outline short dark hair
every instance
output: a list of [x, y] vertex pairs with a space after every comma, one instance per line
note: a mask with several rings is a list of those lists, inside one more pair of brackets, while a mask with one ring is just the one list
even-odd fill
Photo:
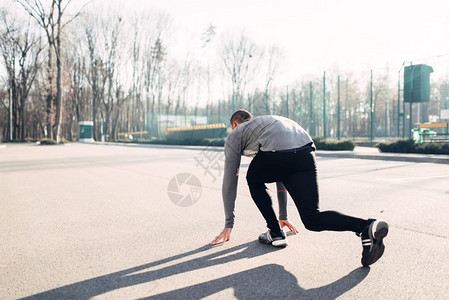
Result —
[[230, 121], [231, 125], [233, 121], [237, 121], [239, 124], [250, 120], [253, 118], [250, 112], [244, 109], [240, 109], [233, 113], [233, 114], [230, 119]]

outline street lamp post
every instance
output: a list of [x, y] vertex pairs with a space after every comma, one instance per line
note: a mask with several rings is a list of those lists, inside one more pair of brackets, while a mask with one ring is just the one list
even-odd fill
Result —
[[325, 86], [326, 78], [326, 72], [324, 72], [323, 77], [323, 138], [326, 139], [327, 137], [326, 129], [327, 125], [326, 114], [326, 84]]
[[12, 87], [10, 87], [9, 100], [9, 125], [10, 137], [10, 141], [14, 140], [13, 139], [13, 120], [12, 116], [13, 112], [12, 101]]

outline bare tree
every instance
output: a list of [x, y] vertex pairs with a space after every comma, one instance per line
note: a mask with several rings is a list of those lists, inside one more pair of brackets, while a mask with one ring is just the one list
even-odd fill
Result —
[[144, 83], [146, 92], [147, 110], [147, 118], [149, 118], [147, 125], [151, 135], [156, 135], [158, 133], [155, 114], [156, 105], [160, 106], [161, 95], [162, 73], [163, 69], [165, 66], [165, 58], [167, 54], [166, 49], [161, 38], [158, 37], [150, 49], [146, 49], [146, 57], [145, 66], [146, 64]]
[[91, 100], [91, 92], [88, 88], [89, 82], [88, 84], [87, 68], [88, 54], [84, 47], [84, 37], [76, 36], [73, 38], [74, 42], [70, 46], [70, 51], [67, 51], [65, 56], [65, 63], [68, 67], [66, 68], [69, 70], [67, 80], [68, 91], [66, 95], [66, 107], [69, 112], [67, 119], [69, 131], [67, 138], [72, 141], [76, 135], [77, 137], [78, 127], [78, 122], [80, 121], [89, 120], [92, 115], [90, 102]]
[[85, 31], [88, 48], [88, 52], [89, 62], [86, 68], [87, 76], [86, 75], [91, 91], [92, 102], [91, 106], [93, 126], [93, 135], [94, 139], [98, 139], [97, 126], [97, 112], [99, 108], [100, 99], [104, 96], [104, 87], [106, 78], [103, 75], [102, 77], [104, 65], [102, 60], [99, 56], [97, 43], [99, 38], [98, 28], [96, 28], [93, 22], [87, 21]]
[[250, 80], [254, 80], [254, 70], [260, 61], [260, 52], [255, 43], [249, 40], [246, 36], [242, 34], [237, 38], [232, 38], [226, 41], [221, 52], [220, 56], [224, 64], [225, 69], [230, 77], [232, 90], [231, 97], [231, 108], [233, 112], [236, 108], [236, 105], [242, 105], [243, 101], [243, 96], [246, 95], [246, 87]]
[[372, 123], [374, 128], [373, 127], [373, 132], [374, 138], [378, 133], [383, 126], [384, 136], [389, 134], [390, 124], [389, 115], [390, 103], [390, 99], [397, 94], [397, 90], [389, 84], [388, 70], [386, 70], [385, 73], [381, 73], [373, 79], [373, 114], [374, 118]]
[[[38, 24], [45, 32], [48, 44], [47, 81], [47, 133], [51, 139], [53, 137], [59, 142], [60, 138], [62, 111], [62, 51], [61, 44], [63, 36], [63, 30], [65, 26], [78, 16], [80, 11], [63, 23], [63, 16], [72, 0], [51, 0], [50, 4], [47, 8], [41, 0], [14, 0], [18, 3], [28, 12], [28, 14], [36, 20]], [[54, 72], [53, 55], [55, 55], [56, 63], [56, 82], [54, 83]], [[55, 119], [53, 127], [51, 117], [53, 110], [53, 104], [55, 107]], [[55, 83], [56, 87], [56, 94], [53, 88]]]
[[[102, 102], [104, 109], [104, 118], [103, 118], [106, 123], [105, 130], [106, 130], [105, 134], [111, 135], [111, 128], [108, 124], [112, 124], [112, 114], [115, 107], [118, 104], [116, 96], [119, 95], [114, 91], [119, 85], [117, 78], [117, 70], [119, 62], [120, 53], [119, 51], [120, 47], [119, 40], [120, 42], [121, 26], [122, 19], [120, 17], [114, 19], [110, 30], [108, 38], [104, 37], [107, 42], [105, 45], [105, 50], [107, 51], [106, 68], [105, 72], [107, 89], [105, 97], [103, 97]], [[104, 130], [102, 127], [102, 131]]]
[[12, 94], [13, 108], [13, 122], [14, 126], [13, 138], [24, 140], [26, 136], [26, 119], [26, 101], [31, 88], [37, 73], [40, 66], [39, 55], [42, 50], [40, 39], [34, 35], [31, 31], [29, 23], [21, 26], [3, 11], [0, 15], [1, 29], [0, 44], [0, 48], [7, 71], [10, 90]]
[[139, 14], [133, 17], [131, 28], [133, 34], [129, 49], [132, 71], [132, 80], [129, 101], [127, 108], [129, 111], [129, 127], [139, 131], [146, 130], [155, 135], [159, 132], [156, 125], [155, 109], [160, 114], [162, 99], [162, 90], [165, 83], [165, 77], [167, 48], [165, 38], [166, 32], [170, 25], [168, 15], [164, 14], [151, 15], [145, 14]]
[[167, 116], [170, 114], [171, 108], [174, 105], [178, 90], [180, 82], [180, 74], [178, 66], [175, 64], [170, 64], [167, 68], [166, 81], [167, 79], [167, 100], [165, 109], [165, 113]]
[[280, 64], [280, 52], [279, 48], [274, 45], [268, 49], [264, 55], [266, 60], [264, 63], [265, 67], [266, 79], [265, 77], [264, 91], [265, 113], [269, 114], [271, 113], [270, 106], [271, 99], [270, 94], [271, 90], [273, 87], [273, 83]]
[[[144, 87], [143, 86], [145, 65], [143, 57], [143, 41], [147, 39], [145, 26], [141, 26], [148, 22], [147, 18], [141, 15], [135, 15], [132, 19], [131, 29], [133, 34], [132, 37], [131, 49], [129, 50], [132, 68], [132, 80], [130, 94], [130, 101], [127, 105], [130, 112], [130, 118], [133, 122], [129, 125], [137, 131], [145, 130], [146, 114], [145, 106], [142, 100]], [[130, 127], [126, 130], [129, 131]]]
[[2, 28], [2, 33], [1, 38], [0, 47], [2, 54], [3, 62], [7, 72], [7, 85], [9, 90], [7, 98], [9, 103], [9, 107], [5, 106], [9, 116], [10, 122], [12, 122], [11, 126], [8, 126], [8, 131], [9, 135], [16, 139], [19, 126], [18, 123], [18, 82], [16, 66], [19, 54], [18, 51], [17, 46], [14, 41], [15, 37], [12, 40], [10, 36], [16, 33], [10, 31], [16, 31], [9, 28], [9, 22], [6, 22], [6, 12], [2, 12], [2, 26], [7, 28]]
[[[112, 113], [114, 109], [116, 94], [115, 90], [116, 86], [118, 71], [118, 67], [120, 63], [120, 46], [122, 21], [122, 17], [112, 17], [104, 19], [98, 19], [91, 15], [85, 22], [85, 33], [89, 59], [86, 67], [87, 77], [92, 96], [92, 119], [94, 123], [93, 131], [94, 139], [98, 140], [100, 132], [104, 134], [111, 134], [111, 128], [108, 124], [112, 124]], [[100, 128], [99, 124], [104, 126]], [[102, 131], [106, 128], [106, 132]]]
[[[183, 66], [179, 72], [179, 78], [177, 78], [178, 82], [177, 91], [177, 96], [175, 102], [174, 113], [177, 121], [182, 111], [186, 112], [186, 101], [188, 92], [191, 85], [190, 79], [192, 75], [193, 69], [193, 65], [192, 61], [188, 58], [186, 58]], [[175, 126], [179, 126], [178, 124]]]

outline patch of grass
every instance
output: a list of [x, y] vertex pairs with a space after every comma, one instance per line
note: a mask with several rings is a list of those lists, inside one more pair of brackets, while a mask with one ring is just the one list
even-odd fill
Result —
[[225, 142], [225, 138], [205, 138], [207, 139], [203, 139], [202, 143], [204, 144], [202, 145], [213, 146], [224, 146]]
[[386, 143], [380, 143], [376, 146], [381, 152], [402, 153], [416, 153], [416, 147], [414, 141], [411, 139], [406, 139], [402, 140], [397, 140], [392, 142]]
[[317, 137], [313, 138], [317, 150], [321, 150], [342, 151], [353, 151], [355, 147], [356, 146], [354, 142], [350, 140], [344, 140], [336, 141], [323, 139], [323, 138], [322, 138]]
[[378, 143], [377, 147], [381, 152], [400, 153], [409, 153], [432, 154], [449, 154], [449, 143], [431, 143], [415, 144], [412, 139], [408, 139], [404, 140], [399, 140], [388, 143]]
[[41, 139], [39, 142], [40, 145], [55, 145], [58, 143], [55, 140], [51, 139]]

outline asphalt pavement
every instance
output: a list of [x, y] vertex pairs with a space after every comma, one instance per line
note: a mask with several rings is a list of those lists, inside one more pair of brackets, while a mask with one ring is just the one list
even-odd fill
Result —
[[[288, 203], [289, 218], [300, 231], [297, 235], [288, 234], [289, 246], [281, 249], [258, 243], [257, 236], [265, 230], [265, 225], [249, 194], [244, 175], [250, 162], [246, 157], [242, 161], [236, 206], [236, 222], [230, 241], [223, 245], [213, 247], [208, 244], [221, 230], [224, 224], [221, 190], [223, 153], [219, 148], [88, 144], [75, 143], [65, 146], [40, 146], [33, 144], [6, 144], [0, 150], [0, 299], [281, 299], [446, 299], [449, 291], [449, 167], [444, 156], [386, 155], [369, 148], [358, 147], [354, 153], [317, 151], [321, 209], [338, 211], [355, 216], [382, 218], [390, 224], [390, 232], [385, 241], [386, 248], [384, 256], [368, 269], [361, 266], [361, 241], [352, 232], [310, 232], [303, 227], [293, 202]], [[272, 183], [269, 188], [273, 194], [273, 206], [278, 210]]]

